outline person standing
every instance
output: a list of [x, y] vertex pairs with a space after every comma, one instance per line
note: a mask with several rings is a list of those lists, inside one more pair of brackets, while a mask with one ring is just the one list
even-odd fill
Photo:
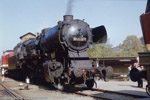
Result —
[[2, 77], [1, 81], [4, 82], [5, 76], [4, 77], [5, 71], [3, 67], [2, 69]]
[[[139, 63], [139, 57], [136, 58], [137, 62], [135, 64], [134, 62], [134, 67], [138, 69], [140, 71], [144, 70], [143, 69], [143, 66], [140, 66]], [[143, 85], [143, 81], [140, 77], [137, 82], [138, 82], [138, 87], [141, 87], [142, 89]]]
[[[143, 87], [143, 82], [142, 78], [139, 78], [138, 83], [138, 87], [142, 87], [141, 88]], [[144, 70], [143, 69], [143, 66], [139, 66], [138, 69], [140, 71]]]
[[131, 64], [128, 68], [128, 80], [130, 80], [130, 73], [132, 66]]

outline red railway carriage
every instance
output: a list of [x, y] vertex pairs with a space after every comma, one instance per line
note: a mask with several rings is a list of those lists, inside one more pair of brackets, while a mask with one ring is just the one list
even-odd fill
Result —
[[8, 67], [8, 58], [13, 56], [14, 55], [13, 50], [7, 50], [3, 52], [2, 59], [2, 61], [1, 70], [2, 68], [7, 69]]

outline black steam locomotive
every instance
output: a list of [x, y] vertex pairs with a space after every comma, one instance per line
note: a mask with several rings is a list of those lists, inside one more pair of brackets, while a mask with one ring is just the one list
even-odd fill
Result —
[[10, 75], [11, 73], [15, 71], [15, 74], [13, 73], [13, 76], [18, 77], [19, 75], [19, 78], [24, 79], [28, 76], [31, 80], [36, 80], [43, 79], [51, 83], [56, 87], [59, 87], [72, 86], [76, 84], [82, 84], [82, 83], [86, 84], [88, 88], [92, 88], [94, 84], [94, 77], [99, 76], [99, 77], [103, 77], [102, 70], [94, 65], [94, 61], [90, 60], [87, 54], [86, 49], [90, 47], [94, 43], [105, 43], [107, 39], [107, 34], [104, 26], [100, 26], [95, 28], [90, 28], [88, 24], [82, 20], [77, 19], [73, 19], [73, 15], [65, 15], [64, 17], [64, 21], [60, 21], [59, 20], [58, 25], [54, 26], [56, 27], [43, 29], [41, 34], [37, 35], [36, 38], [31, 38], [23, 42], [18, 44], [14, 49], [14, 56], [9, 59], [9, 71]]

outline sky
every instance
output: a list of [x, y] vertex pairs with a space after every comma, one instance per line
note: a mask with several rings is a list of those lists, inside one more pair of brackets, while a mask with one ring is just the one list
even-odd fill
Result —
[[[125, 40], [127, 36], [131, 35], [135, 35], [139, 38], [143, 36], [142, 33], [139, 17], [141, 14], [145, 12], [147, 0], [70, 0], [73, 1], [67, 0], [0, 0], [0, 55], [1, 57], [3, 51], [12, 49], [16, 46], [19, 41], [20, 43], [20, 39], [19, 37], [29, 32], [35, 33], [40, 32], [44, 28], [56, 26], [58, 21], [62, 21], [63, 20], [63, 16], [68, 13], [73, 15], [75, 20], [76, 19], [84, 19], [90, 26], [92, 28], [102, 25], [104, 25], [107, 31], [108, 41], [114, 47], [120, 44]], [[72, 5], [68, 6], [68, 1]]]

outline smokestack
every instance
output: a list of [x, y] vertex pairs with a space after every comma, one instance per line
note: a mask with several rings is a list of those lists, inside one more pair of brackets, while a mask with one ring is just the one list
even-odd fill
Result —
[[74, 4], [75, 0], [68, 0], [67, 6], [66, 13], [67, 14], [71, 15], [74, 7]]
[[64, 21], [68, 22], [73, 20], [73, 15], [64, 15], [63, 18], [64, 16]]

